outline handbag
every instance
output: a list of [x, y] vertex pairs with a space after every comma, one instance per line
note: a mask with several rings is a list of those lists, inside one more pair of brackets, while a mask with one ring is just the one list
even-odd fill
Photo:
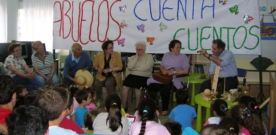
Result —
[[166, 85], [170, 83], [172, 83], [173, 77], [174, 76], [164, 75], [163, 75], [161, 71], [159, 72], [157, 72], [153, 73], [153, 79], [163, 84], [167, 84]]

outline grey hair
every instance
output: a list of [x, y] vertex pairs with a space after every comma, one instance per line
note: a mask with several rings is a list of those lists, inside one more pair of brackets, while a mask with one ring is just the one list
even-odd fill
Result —
[[142, 46], [142, 48], [145, 52], [146, 50], [146, 43], [143, 41], [139, 41], [135, 43], [135, 47], [140, 46]]
[[78, 43], [74, 43], [71, 47], [71, 51], [74, 51], [75, 50], [75, 46], [80, 44]]

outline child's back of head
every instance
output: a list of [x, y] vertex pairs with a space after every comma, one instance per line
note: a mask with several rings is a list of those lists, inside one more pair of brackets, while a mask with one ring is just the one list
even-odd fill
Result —
[[7, 119], [8, 131], [10, 135], [44, 135], [47, 131], [49, 125], [48, 123], [48, 119], [45, 113], [39, 108], [35, 106], [20, 106], [14, 110], [12, 114], [11, 113]]
[[168, 122], [164, 124], [164, 125], [171, 134], [172, 135], [181, 135], [182, 133], [181, 128], [181, 124], [174, 122]]
[[219, 117], [225, 117], [226, 113], [228, 109], [226, 101], [219, 99], [217, 99], [213, 101], [211, 105], [211, 108], [212, 112], [216, 112], [214, 113]]
[[262, 112], [260, 108], [259, 109], [258, 104], [255, 98], [248, 96], [242, 96], [239, 101], [239, 104], [243, 104], [252, 112], [250, 113], [256, 114], [258, 115], [261, 120], [262, 120]]
[[71, 92], [69, 93], [75, 97], [76, 92], [80, 90], [79, 89], [78, 87], [70, 87], [69, 91]]
[[146, 98], [144, 99], [139, 103], [138, 107], [139, 113], [141, 120], [139, 120], [143, 123], [141, 123], [141, 127], [140, 134], [144, 135], [146, 128], [146, 123], [149, 119], [149, 121], [153, 121], [155, 120], [156, 106], [155, 101], [153, 99], [149, 98]]
[[200, 135], [233, 135], [229, 133], [229, 132], [218, 125], [214, 124], [209, 124], [211, 125], [208, 125], [204, 127], [203, 128], [200, 133]]
[[219, 125], [233, 135], [236, 135], [234, 134], [238, 135], [240, 128], [239, 130], [239, 126], [237, 122], [232, 118], [228, 117], [224, 117], [220, 122]]
[[177, 103], [180, 104], [187, 104], [187, 103], [189, 99], [189, 94], [187, 90], [181, 89], [177, 91], [176, 94]]
[[85, 115], [85, 119], [84, 117], [85, 121], [84, 119], [85, 123], [84, 124], [87, 129], [88, 127], [88, 130], [93, 130], [93, 123], [95, 118], [99, 113], [100, 112], [96, 109], [90, 109]]
[[25, 96], [28, 92], [26, 86], [22, 85], [18, 85], [15, 87], [15, 91], [18, 97], [19, 96], [25, 97]]
[[238, 123], [240, 125], [245, 128], [249, 131], [251, 135], [263, 135], [265, 134], [265, 130], [263, 124], [261, 120], [256, 114], [252, 114], [248, 108], [244, 105], [240, 104], [242, 105], [237, 105], [231, 108], [230, 113], [231, 117], [235, 119]]
[[38, 106], [38, 101], [41, 95], [44, 91], [42, 90], [34, 90], [36, 91], [32, 91], [28, 92], [24, 98], [24, 104], [27, 106], [31, 105], [36, 106]]
[[90, 93], [88, 92], [90, 91], [84, 90], [78, 90], [75, 95], [75, 97], [78, 103], [81, 104], [82, 104], [83, 99], [84, 100], [88, 100], [86, 99], [88, 98]]
[[118, 94], [114, 93], [109, 95], [105, 98], [105, 107], [108, 113], [108, 118], [107, 116], [106, 122], [109, 122], [109, 127], [113, 132], [117, 130], [120, 126], [123, 128], [123, 126], [121, 122], [122, 115], [121, 112], [121, 100]]
[[[66, 109], [68, 104], [69, 94], [67, 91], [68, 90], [63, 89], [55, 90], [51, 89], [42, 93], [39, 100], [38, 101], [38, 106], [45, 112], [48, 117], [49, 121], [53, 121], [59, 119], [59, 118], [61, 119], [60, 122], [65, 116], [65, 109]], [[60, 117], [63, 112], [64, 112], [64, 116]]]
[[[7, 75], [0, 75], [0, 105], [4, 105], [10, 103], [12, 100], [13, 95], [14, 97], [15, 90], [14, 92], [15, 83], [14, 79]], [[14, 103], [15, 105], [16, 99], [13, 99], [15, 100]]]

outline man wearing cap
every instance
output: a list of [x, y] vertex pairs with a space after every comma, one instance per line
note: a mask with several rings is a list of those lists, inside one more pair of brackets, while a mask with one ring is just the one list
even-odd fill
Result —
[[62, 83], [69, 86], [69, 85], [74, 84], [78, 84], [77, 78], [75, 78], [75, 75], [77, 71], [81, 69], [84, 70], [88, 70], [90, 73], [92, 70], [92, 62], [87, 53], [82, 51], [82, 48], [80, 44], [78, 43], [74, 43], [71, 48], [72, 52], [72, 53], [67, 56], [65, 60], [64, 71], [64, 77]]

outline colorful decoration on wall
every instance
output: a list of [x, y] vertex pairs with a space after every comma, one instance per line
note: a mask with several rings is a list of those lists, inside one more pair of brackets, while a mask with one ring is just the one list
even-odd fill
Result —
[[231, 13], [235, 13], [236, 16], [239, 12], [239, 10], [238, 5], [234, 5], [236, 6], [229, 8], [229, 9]]
[[261, 24], [261, 39], [264, 40], [276, 40], [276, 23], [265, 23]]
[[125, 13], [127, 6], [125, 4], [124, 6], [120, 6], [119, 8], [120, 12], [121, 12]]
[[120, 22], [120, 27], [122, 28], [127, 27], [127, 25], [125, 21], [126, 20], [122, 20], [121, 24]]
[[151, 43], [149, 44], [152, 45], [153, 45], [153, 43], [155, 39], [154, 37], [145, 37], [147, 38], [147, 42]]
[[165, 25], [162, 21], [159, 26], [160, 27], [160, 31], [162, 31], [166, 29], [167, 29], [167, 25]]
[[244, 16], [244, 23], [247, 24], [251, 21], [255, 19], [251, 16], [247, 14]]
[[223, 5], [227, 4], [227, 0], [219, 0], [219, 3], [223, 3], [221, 4]]
[[139, 25], [137, 25], [137, 29], [142, 32], [146, 31], [145, 30], [145, 25], [143, 24]]
[[123, 47], [125, 46], [124, 42], [125, 44], [125, 38], [121, 38], [123, 39], [120, 39], [117, 41], [119, 46], [120, 44], [122, 48]]

